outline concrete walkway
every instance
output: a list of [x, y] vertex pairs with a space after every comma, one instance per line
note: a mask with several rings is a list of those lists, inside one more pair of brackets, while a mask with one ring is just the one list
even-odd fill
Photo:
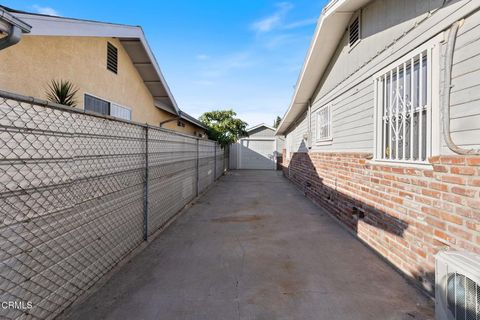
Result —
[[277, 171], [233, 171], [223, 178], [204, 196], [144, 250], [111, 278], [105, 286], [67, 315], [69, 319], [200, 319], [210, 320], [259, 319], [356, 319], [380, 320], [393, 319], [433, 319], [433, 305], [398, 274], [306, 198]]

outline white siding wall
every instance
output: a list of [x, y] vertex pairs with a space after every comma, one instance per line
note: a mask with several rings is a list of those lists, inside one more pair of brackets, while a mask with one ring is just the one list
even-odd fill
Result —
[[[480, 148], [480, 13], [478, 12], [465, 19], [464, 25], [459, 29], [454, 54], [452, 73], [452, 84], [450, 109], [451, 119], [451, 133], [453, 141], [457, 144], [465, 148]], [[444, 143], [442, 143], [442, 153], [452, 153]]]
[[277, 146], [276, 150], [279, 155], [281, 155], [282, 152], [285, 144], [285, 138], [282, 136], [277, 136], [276, 139], [277, 144], [275, 145]]
[[287, 152], [308, 152], [307, 141], [303, 138], [308, 132], [308, 128], [307, 115], [305, 112], [297, 121], [292, 127], [292, 131], [289, 132], [287, 136], [287, 141], [286, 146]]
[[362, 9], [361, 22], [361, 41], [351, 50], [348, 44], [348, 34], [346, 32], [338, 47], [332, 62], [326, 72], [315, 100], [323, 96], [348, 77], [356, 72], [373, 58], [380, 52], [385, 50], [394, 40], [399, 38], [407, 31], [414, 28], [415, 24], [424, 20], [427, 16], [429, 11], [436, 9], [443, 3], [443, 0], [378, 0], [372, 2]]
[[333, 140], [332, 144], [322, 145], [317, 144], [315, 140], [316, 135], [315, 132], [317, 126], [315, 113], [318, 108], [324, 105], [320, 103], [314, 104], [312, 114], [312, 135], [313, 139], [312, 150], [319, 149], [326, 151], [340, 150], [355, 152], [373, 152], [373, 116], [374, 112], [373, 105], [373, 81], [364, 81], [331, 101], [332, 123], [331, 127]]
[[[332, 103], [332, 124], [333, 142], [329, 145], [318, 145], [313, 139], [312, 150], [327, 151], [373, 152], [374, 144], [374, 102], [373, 81], [375, 73], [444, 31], [455, 21], [464, 17], [480, 6], [480, 1], [464, 0], [450, 1], [442, 8], [443, 0], [376, 0], [362, 9], [362, 41], [350, 51], [346, 32], [322, 79], [316, 92], [312, 98], [313, 102], [311, 122], [312, 138], [315, 139], [315, 111], [328, 103]], [[453, 72], [452, 109], [452, 128], [454, 141], [464, 146], [480, 144], [480, 13], [476, 13], [466, 19], [465, 25], [460, 29], [455, 52], [455, 63]], [[291, 151], [306, 151], [303, 135], [308, 132], [306, 113], [288, 130], [287, 139], [292, 136]], [[432, 67], [440, 69], [441, 65], [436, 64]], [[446, 147], [441, 151], [448, 154]]]

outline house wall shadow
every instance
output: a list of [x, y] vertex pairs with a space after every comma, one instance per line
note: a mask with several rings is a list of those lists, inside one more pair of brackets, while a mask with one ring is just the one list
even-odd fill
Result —
[[[336, 179], [332, 168], [332, 174], [323, 177], [318, 174], [316, 166], [309, 153], [303, 152], [292, 153], [291, 159], [284, 159], [284, 175], [288, 178], [312, 201], [327, 211], [330, 215], [357, 235], [360, 240], [414, 284], [430, 295], [434, 296], [434, 269], [414, 266], [404, 264], [404, 257], [412, 255], [408, 252], [410, 239], [406, 239], [406, 233], [410, 226], [408, 222], [401, 218], [399, 214], [392, 214], [367, 203], [362, 197], [366, 190], [358, 190], [358, 195], [352, 190], [345, 190], [347, 177]], [[305, 146], [303, 142], [299, 147], [299, 150], [304, 150]], [[355, 179], [353, 171], [350, 178]]]

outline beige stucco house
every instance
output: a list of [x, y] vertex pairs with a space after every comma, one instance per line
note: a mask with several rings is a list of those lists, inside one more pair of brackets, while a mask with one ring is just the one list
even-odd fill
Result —
[[48, 86], [52, 80], [69, 80], [79, 88], [76, 99], [78, 108], [137, 122], [144, 123], [206, 138], [206, 129], [198, 120], [181, 111], [171, 93], [145, 37], [141, 27], [59, 17], [28, 13], [2, 7], [7, 12], [31, 26], [30, 33], [23, 35], [19, 43], [0, 51], [0, 89], [24, 95], [45, 99]]

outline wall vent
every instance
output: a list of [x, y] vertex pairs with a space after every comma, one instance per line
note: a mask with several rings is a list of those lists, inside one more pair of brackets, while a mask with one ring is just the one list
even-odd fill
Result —
[[349, 46], [352, 47], [357, 44], [360, 40], [360, 26], [361, 28], [360, 21], [360, 13], [356, 14], [349, 26]]
[[118, 70], [118, 50], [115, 46], [108, 42], [107, 45], [107, 69], [117, 74]]

